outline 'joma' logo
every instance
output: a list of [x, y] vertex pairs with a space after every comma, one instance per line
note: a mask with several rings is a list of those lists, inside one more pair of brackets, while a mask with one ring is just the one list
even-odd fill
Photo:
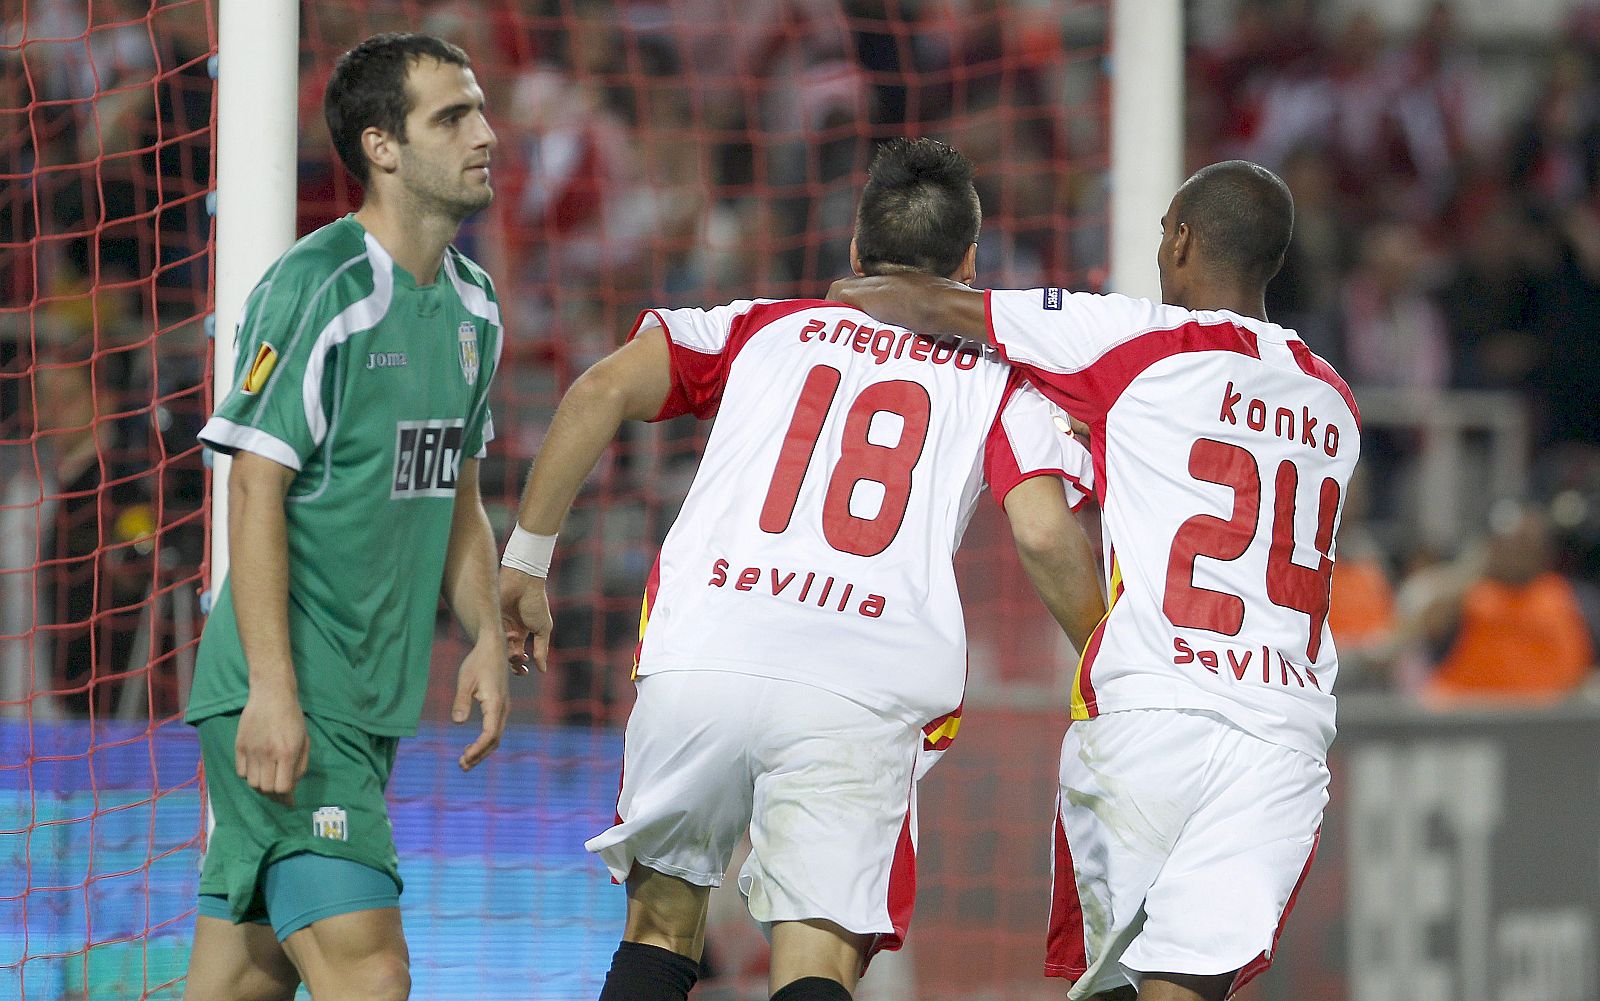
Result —
[[406, 354], [402, 352], [377, 352], [368, 354], [366, 368], [370, 370], [378, 368], [405, 367], [408, 363]]

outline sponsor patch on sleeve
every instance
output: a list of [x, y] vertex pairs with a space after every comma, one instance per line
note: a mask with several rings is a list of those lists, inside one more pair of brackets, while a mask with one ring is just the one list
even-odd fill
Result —
[[1046, 310], [1060, 311], [1063, 307], [1063, 290], [1059, 288], [1045, 288], [1043, 291], [1043, 299], [1042, 308]]
[[248, 395], [254, 395], [263, 388], [275, 367], [278, 356], [274, 348], [268, 343], [261, 343], [241, 385], [241, 391]]

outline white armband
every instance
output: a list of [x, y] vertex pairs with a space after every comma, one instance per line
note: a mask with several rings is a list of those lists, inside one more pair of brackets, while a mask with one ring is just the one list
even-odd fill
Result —
[[505, 549], [501, 561], [501, 565], [541, 579], [547, 578], [551, 563], [557, 535], [542, 535], [529, 532], [516, 525]]

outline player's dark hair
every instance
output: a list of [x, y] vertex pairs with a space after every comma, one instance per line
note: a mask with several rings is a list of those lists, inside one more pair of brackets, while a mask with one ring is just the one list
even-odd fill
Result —
[[882, 146], [873, 159], [858, 208], [855, 232], [857, 256], [863, 271], [869, 275], [894, 270], [913, 270], [947, 278], [958, 268], [969, 247], [976, 241], [981, 223], [981, 209], [973, 181], [974, 165], [952, 147], [931, 139], [897, 138]]
[[381, 33], [368, 38], [338, 58], [324, 96], [324, 114], [335, 150], [346, 168], [363, 184], [368, 181], [370, 166], [361, 144], [361, 135], [368, 127], [376, 127], [406, 142], [405, 122], [414, 102], [406, 81], [410, 66], [425, 58], [466, 68], [471, 66], [468, 56], [460, 47], [429, 35], [414, 33]]
[[1292, 196], [1285, 182], [1270, 170], [1248, 161], [1232, 160], [1212, 164], [1196, 172], [1182, 186], [1175, 201], [1173, 225], [1188, 223], [1206, 261], [1263, 287], [1279, 270], [1292, 235], [1294, 210]]

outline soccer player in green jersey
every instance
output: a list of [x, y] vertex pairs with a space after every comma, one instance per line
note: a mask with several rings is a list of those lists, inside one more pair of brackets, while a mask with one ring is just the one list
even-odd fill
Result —
[[361, 209], [299, 240], [265, 275], [243, 308], [236, 379], [200, 438], [234, 457], [228, 481], [230, 570], [203, 634], [186, 718], [199, 729], [212, 820], [186, 995], [189, 1001], [290, 999], [302, 980], [319, 1001], [403, 999], [410, 993], [409, 963], [398, 907], [401, 883], [384, 794], [399, 737], [415, 734], [425, 693], [436, 609], [441, 591], [476, 644], [461, 666], [452, 718], [463, 723], [476, 699], [483, 729], [459, 760], [471, 769], [497, 746], [508, 710], [506, 641], [497, 616], [495, 542], [478, 493], [478, 460], [493, 433], [487, 393], [504, 334], [492, 285], [483, 271], [449, 245], [463, 220], [490, 203], [489, 160], [496, 141], [465, 52], [436, 38], [406, 33], [371, 37], [340, 58], [325, 94], [325, 114], [337, 153], [366, 189]]

